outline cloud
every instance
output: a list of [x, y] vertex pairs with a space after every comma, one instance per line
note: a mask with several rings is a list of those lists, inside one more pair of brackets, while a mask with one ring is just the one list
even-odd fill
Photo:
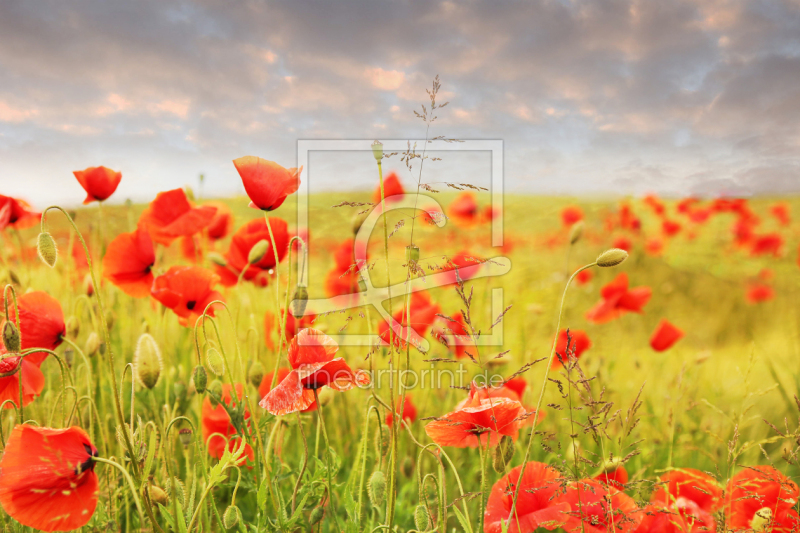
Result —
[[[413, 4], [349, 0], [308, 9], [303, 2], [140, 1], [7, 2], [0, 26], [0, 174], [21, 178], [3, 181], [0, 192], [25, 196], [35, 201], [81, 199], [68, 174], [73, 169], [106, 163], [124, 171], [120, 194], [150, 199], [159, 189], [180, 186], [205, 171], [209, 189], [225, 195], [242, 190], [229, 160], [251, 153], [293, 166], [298, 138], [420, 138], [425, 127], [411, 112], [430, 105], [426, 91], [437, 73], [443, 82], [438, 102], [452, 102], [438, 113], [430, 135], [505, 140], [506, 183], [510, 189], [552, 193], [609, 192], [618, 193], [715, 194], [733, 190], [748, 194], [793, 191], [800, 158], [800, 5], [788, 0], [747, 3], [730, 0], [612, 0], [608, 2], [535, 0], [523, 3], [438, 1]], [[319, 188], [372, 188], [369, 173], [337, 176], [327, 173], [312, 182]], [[124, 187], [129, 175], [138, 177], [137, 186]]]

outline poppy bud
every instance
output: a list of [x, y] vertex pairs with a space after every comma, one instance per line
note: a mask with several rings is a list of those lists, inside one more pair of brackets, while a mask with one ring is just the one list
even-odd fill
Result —
[[370, 477], [368, 481], [368, 496], [372, 505], [378, 507], [382, 506], [385, 500], [386, 484], [385, 476], [383, 472], [377, 469]]
[[112, 311], [108, 310], [105, 313], [105, 319], [107, 326], [109, 330], [112, 329], [115, 323], [115, 316]]
[[21, 281], [19, 277], [14, 270], [10, 269], [8, 269], [7, 273], [8, 279], [11, 283], [12, 284], [17, 286], [21, 285]]
[[621, 457], [614, 457], [609, 460], [605, 461], [603, 468], [603, 473], [610, 473], [621, 467], [622, 467], [623, 463]]
[[612, 248], [602, 253], [596, 260], [597, 265], [601, 267], [611, 267], [619, 265], [628, 258], [628, 253], [624, 250], [617, 248]]
[[207, 373], [205, 369], [202, 365], [197, 365], [193, 371], [192, 379], [194, 383], [195, 390], [200, 394], [205, 393], [208, 381]]
[[430, 516], [427, 509], [424, 505], [421, 504], [416, 507], [414, 514], [414, 519], [416, 527], [418, 531], [423, 532], [427, 531], [432, 528], [430, 521]]
[[74, 350], [70, 347], [69, 347], [65, 349], [64, 354], [64, 358], [66, 363], [69, 368], [72, 368], [73, 363], [74, 359]]
[[307, 306], [308, 296], [308, 291], [306, 286], [302, 284], [298, 284], [291, 303], [291, 313], [295, 318], [299, 318], [303, 316]]
[[159, 380], [162, 368], [162, 359], [159, 348], [154, 338], [149, 333], [145, 333], [140, 336], [136, 346], [133, 363], [136, 376], [139, 382], [148, 389], [152, 390]]
[[218, 253], [214, 252], [207, 253], [207, 257], [212, 264], [225, 268], [227, 265], [227, 260], [223, 256]]
[[206, 361], [212, 373], [217, 376], [222, 376], [224, 372], [224, 361], [221, 355], [217, 349], [211, 346], [206, 353]]
[[569, 238], [570, 242], [570, 245], [574, 245], [579, 241], [583, 234], [584, 226], [584, 221], [579, 221], [572, 225]]
[[763, 532], [770, 531], [773, 514], [772, 509], [765, 507], [756, 511], [750, 524], [753, 532]]
[[376, 140], [371, 145], [374, 158], [380, 163], [383, 157], [383, 145], [380, 141]]
[[211, 400], [212, 405], [216, 406], [221, 399], [222, 395], [222, 383], [219, 379], [215, 379], [209, 384], [207, 392]]
[[143, 334], [148, 334], [150, 330], [150, 326], [149, 324], [146, 320], [142, 322], [141, 329]]
[[415, 245], [411, 244], [406, 247], [406, 262], [411, 261], [418, 262], [420, 254], [419, 248]]
[[411, 477], [413, 473], [414, 465], [413, 460], [409, 457], [405, 457], [403, 462], [401, 466], [401, 470], [403, 474], [407, 477]]
[[250, 250], [248, 256], [248, 263], [253, 264], [258, 263], [265, 255], [269, 248], [269, 243], [266, 239], [262, 239], [255, 244]]
[[56, 264], [58, 252], [56, 244], [53, 238], [49, 232], [41, 232], [38, 237], [37, 250], [38, 254], [42, 261], [52, 268]]
[[101, 342], [99, 336], [96, 332], [91, 332], [87, 338], [84, 349], [85, 354], [90, 357], [95, 355], [99, 351]]
[[239, 521], [240, 513], [239, 509], [234, 505], [230, 505], [226, 510], [223, 516], [223, 524], [226, 529], [230, 529], [234, 527]]
[[504, 435], [499, 444], [495, 447], [493, 459], [493, 467], [496, 472], [500, 474], [504, 473], [506, 468], [510, 463], [515, 451], [514, 443], [511, 437]]
[[162, 489], [154, 485], [149, 485], [147, 489], [149, 499], [153, 503], [161, 505], [166, 506], [168, 502], [168, 496], [166, 492]]
[[248, 374], [248, 380], [252, 383], [254, 387], [258, 388], [264, 376], [264, 367], [259, 361], [255, 361], [250, 367]]
[[73, 339], [77, 338], [80, 331], [80, 323], [76, 316], [72, 315], [67, 320], [65, 325], [65, 329], [66, 333], [69, 338]]
[[9, 354], [5, 354], [4, 356], [0, 356], [0, 378], [3, 378], [11, 376], [17, 373], [21, 367], [22, 357]]
[[324, 508], [321, 506], [317, 506], [319, 507], [314, 508], [310, 514], [309, 519], [309, 525], [313, 526], [320, 522], [324, 515]]
[[101, 341], [99, 346], [99, 350], [98, 350], [101, 355], [105, 355], [106, 351], [106, 343], [103, 341]]
[[173, 384], [173, 394], [176, 400], [181, 400], [185, 397], [186, 391], [186, 386], [182, 381], [178, 381]]
[[6, 348], [8, 352], [17, 353], [20, 351], [21, 341], [19, 331], [16, 326], [11, 320], [7, 320], [4, 325], [2, 335], [3, 344]]
[[385, 457], [388, 453], [390, 444], [390, 436], [388, 430], [376, 433], [376, 447], [381, 457]]
[[188, 447], [192, 441], [192, 430], [189, 428], [183, 428], [178, 431], [180, 441], [184, 448]]

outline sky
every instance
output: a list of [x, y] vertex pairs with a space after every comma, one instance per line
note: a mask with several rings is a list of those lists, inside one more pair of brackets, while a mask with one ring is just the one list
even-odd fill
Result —
[[[203, 196], [243, 193], [232, 159], [254, 154], [289, 167], [297, 165], [297, 141], [312, 139], [426, 139], [426, 126], [416, 115], [436, 74], [441, 78], [440, 103], [448, 101], [429, 130], [429, 137], [502, 140], [505, 191], [566, 195], [752, 195], [800, 193], [800, 1], [657, 0], [403, 1], [228, 1], [4, 0], [0, 5], [0, 193], [25, 198], [39, 208], [50, 203], [77, 204], [85, 197], [71, 172], [100, 164], [122, 172], [123, 180], [112, 200], [150, 201], [160, 190], [197, 184], [199, 173], [205, 175]], [[303, 173], [313, 191], [374, 189], [375, 163], [366, 149], [363, 153], [314, 153]], [[490, 181], [484, 154], [450, 154], [424, 168], [423, 181], [463, 181], [483, 185]], [[420, 177], [393, 158], [384, 167], [398, 170], [407, 186]]]

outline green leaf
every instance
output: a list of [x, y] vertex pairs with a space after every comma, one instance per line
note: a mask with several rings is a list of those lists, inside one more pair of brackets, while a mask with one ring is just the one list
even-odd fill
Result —
[[456, 516], [464, 531], [468, 533], [472, 533], [472, 529], [471, 526], [460, 509], [454, 505], [452, 508]]
[[145, 478], [150, 475], [153, 464], [154, 459], [157, 446], [157, 435], [155, 430], [151, 430], [150, 435], [149, 441], [148, 445], [143, 478]]

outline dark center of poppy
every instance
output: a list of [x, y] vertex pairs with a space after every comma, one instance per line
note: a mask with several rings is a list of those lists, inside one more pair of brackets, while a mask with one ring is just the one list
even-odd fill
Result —
[[308, 382], [303, 384], [303, 388], [310, 390], [315, 390], [319, 389], [325, 385], [325, 383], [321, 382], [314, 381], [312, 382]]
[[187, 302], [186, 306], [188, 310], [193, 310], [196, 304], [196, 301], [192, 300]]
[[466, 429], [467, 433], [470, 433], [474, 435], [479, 436], [489, 431], [488, 428], [487, 428], [480, 426], [474, 425], [473, 427], [467, 430]]
[[84, 449], [89, 456], [86, 460], [82, 462], [76, 467], [75, 472], [76, 475], [79, 475], [87, 471], [94, 469], [95, 463], [94, 459], [98, 454], [97, 450], [95, 450], [89, 445], [83, 444]]
[[144, 269], [144, 273], [147, 274], [151, 272], [153, 265], [154, 264], [150, 264]]

